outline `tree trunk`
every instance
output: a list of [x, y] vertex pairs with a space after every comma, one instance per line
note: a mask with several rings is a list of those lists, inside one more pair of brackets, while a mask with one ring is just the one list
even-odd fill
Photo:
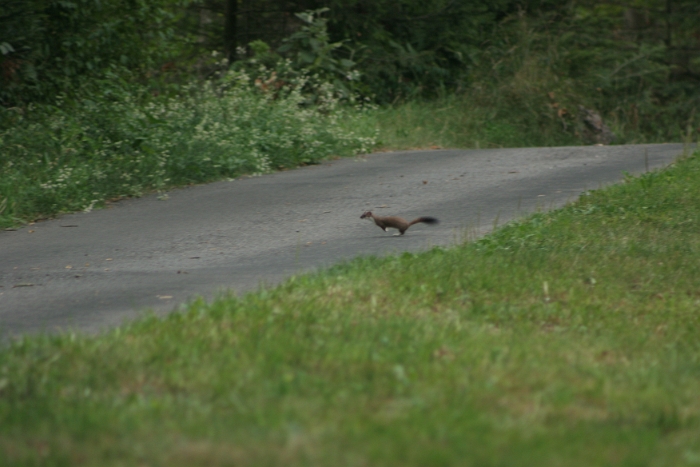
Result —
[[666, 0], [666, 38], [665, 42], [668, 49], [672, 48], [672, 7], [673, 0]]
[[224, 52], [226, 57], [231, 64], [235, 60], [237, 43], [236, 42], [237, 28], [238, 0], [226, 0], [225, 4], [224, 19]]

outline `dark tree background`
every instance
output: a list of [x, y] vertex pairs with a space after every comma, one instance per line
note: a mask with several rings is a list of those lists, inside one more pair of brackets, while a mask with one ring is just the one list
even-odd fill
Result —
[[252, 57], [250, 42], [263, 40], [274, 51], [303, 24], [295, 14], [326, 7], [330, 41], [344, 44], [333, 51], [341, 58], [351, 58], [363, 77], [364, 91], [380, 102], [447, 92], [458, 92], [470, 84], [487, 61], [507, 56], [518, 24], [512, 19], [526, 17], [533, 32], [565, 37], [573, 61], [566, 73], [593, 72], [595, 67], [607, 67], [610, 80], [639, 84], [645, 77], [668, 84], [668, 90], [656, 90], [657, 94], [700, 84], [700, 2], [693, 0], [481, 0], [192, 0], [1, 0], [0, 5], [0, 101], [6, 106], [53, 99], [60, 94], [70, 95], [95, 86], [108, 88], [121, 80], [134, 81], [162, 80], [173, 82], [208, 76], [216, 52], [234, 62]]

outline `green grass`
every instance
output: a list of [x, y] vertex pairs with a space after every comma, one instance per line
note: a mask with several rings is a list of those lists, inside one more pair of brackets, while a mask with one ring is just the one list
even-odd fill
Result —
[[398, 105], [379, 108], [369, 116], [376, 119], [379, 130], [379, 146], [386, 149], [405, 149], [438, 147], [449, 148], [480, 148], [558, 146], [581, 144], [581, 139], [563, 130], [560, 123], [552, 120], [543, 125], [526, 110], [507, 105], [502, 107], [485, 105], [472, 95], [463, 94], [449, 96], [430, 101], [409, 101]]
[[[460, 94], [447, 96], [428, 101], [416, 100], [379, 108], [362, 116], [373, 121], [379, 130], [378, 147], [389, 150], [439, 147], [450, 148], [550, 147], [579, 145], [583, 144], [584, 123], [573, 109], [584, 99], [577, 96], [567, 96], [565, 92], [555, 94], [556, 99], [550, 99], [547, 94], [547, 83], [540, 83], [534, 88], [516, 82], [494, 89], [474, 87]], [[605, 116], [605, 121], [616, 135], [615, 144], [665, 143], [671, 141], [684, 141], [691, 142], [697, 139], [699, 130], [689, 126], [685, 129], [680, 122], [662, 122], [652, 131], [642, 131], [614, 112]], [[567, 111], [561, 118], [558, 113], [562, 109]]]
[[700, 176], [700, 153], [670, 167], [582, 197], [578, 202], [556, 212], [537, 214], [509, 225], [484, 238], [457, 247], [384, 258], [361, 258], [316, 274], [295, 277], [280, 286], [239, 297], [223, 297], [209, 304], [199, 301], [164, 319], [147, 318], [96, 336], [69, 335], [24, 337], [0, 352], [0, 465], [69, 465], [258, 466], [262, 465], [483, 466], [696, 465], [700, 460]]

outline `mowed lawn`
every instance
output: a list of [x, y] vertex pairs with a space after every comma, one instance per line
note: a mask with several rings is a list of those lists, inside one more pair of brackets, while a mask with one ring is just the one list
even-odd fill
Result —
[[668, 466], [700, 464], [700, 152], [665, 170], [627, 179], [623, 184], [586, 194], [577, 202], [556, 212], [535, 214], [481, 239], [450, 248], [384, 258], [361, 258], [316, 274], [294, 277], [281, 286], [238, 297], [223, 297], [211, 303], [196, 302], [164, 319], [147, 318], [96, 336], [73, 334], [25, 337], [0, 350], [0, 465], [37, 466]]

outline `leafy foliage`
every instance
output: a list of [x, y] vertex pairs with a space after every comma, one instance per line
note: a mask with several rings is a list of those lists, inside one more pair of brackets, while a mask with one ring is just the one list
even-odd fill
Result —
[[311, 74], [317, 74], [321, 80], [332, 83], [336, 89], [348, 97], [352, 94], [352, 83], [359, 78], [359, 73], [354, 69], [355, 63], [351, 58], [338, 58], [338, 50], [342, 48], [345, 41], [331, 43], [327, 30], [327, 20], [319, 16], [328, 11], [327, 7], [319, 10], [300, 13], [296, 15], [303, 23], [299, 30], [284, 40], [284, 44], [279, 49], [279, 53], [292, 57], [292, 66], [296, 69], [306, 71]]
[[257, 79], [258, 86], [265, 90], [270, 89], [279, 90], [283, 87], [289, 87], [294, 81], [297, 86], [301, 75], [305, 76], [303, 92], [307, 97], [307, 103], [318, 103], [320, 96], [314, 91], [329, 85], [338, 96], [345, 100], [352, 102], [356, 99], [360, 86], [360, 74], [356, 69], [356, 63], [348, 58], [343, 58], [344, 41], [331, 43], [327, 29], [327, 20], [321, 16], [328, 11], [326, 8], [295, 14], [303, 22], [298, 30], [283, 41], [282, 45], [275, 51], [264, 41], [258, 40], [251, 42], [249, 46], [253, 56], [234, 63], [232, 69], [243, 70]]
[[385, 102], [417, 95], [434, 95], [442, 89], [457, 89], [462, 85], [465, 74], [471, 67], [485, 37], [484, 33], [500, 17], [513, 9], [510, 1], [488, 2], [484, 1], [460, 2], [445, 0], [382, 2], [366, 2], [355, 0], [333, 0], [322, 3], [330, 7], [329, 29], [334, 40], [342, 38], [350, 41], [350, 45], [356, 52], [356, 58], [360, 63], [365, 82], [376, 101]]

